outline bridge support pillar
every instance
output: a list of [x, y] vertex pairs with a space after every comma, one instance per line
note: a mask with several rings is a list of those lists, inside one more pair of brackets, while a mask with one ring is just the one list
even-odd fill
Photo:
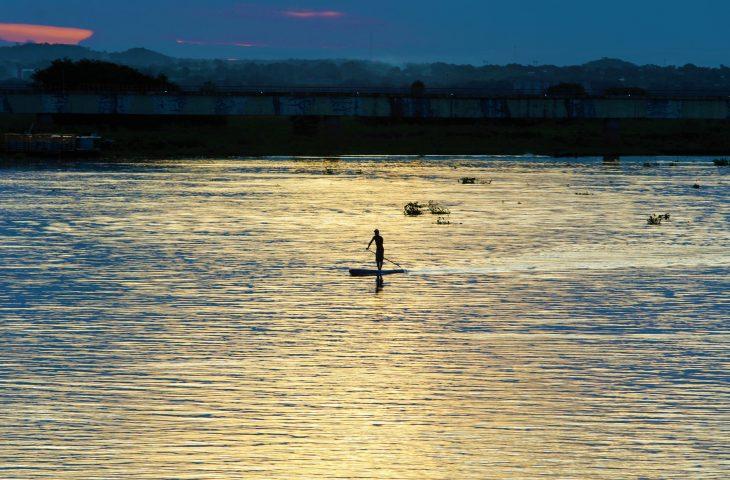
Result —
[[52, 114], [42, 113], [38, 113], [40, 114], [36, 114], [36, 120], [35, 122], [37, 126], [44, 127], [49, 127], [54, 125], [54, 119]]
[[603, 129], [604, 143], [607, 149], [606, 154], [608, 155], [612, 155], [619, 151], [621, 142], [620, 119], [606, 119], [604, 122]]
[[608, 119], [604, 121], [604, 136], [607, 143], [611, 144], [620, 142], [621, 138], [620, 131], [620, 119]]

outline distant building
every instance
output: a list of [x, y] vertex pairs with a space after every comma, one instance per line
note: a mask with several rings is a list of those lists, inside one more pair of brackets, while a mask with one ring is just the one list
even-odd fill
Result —
[[[559, 84], [561, 82], [537, 79], [521, 79], [513, 82], [513, 89], [518, 92], [533, 94], [541, 94], [550, 88]], [[595, 94], [595, 90], [590, 82], [574, 82], [581, 85], [589, 95]]]
[[98, 155], [101, 149], [101, 137], [94, 135], [44, 134], [19, 134], [7, 133], [4, 135], [2, 148], [5, 152], [12, 153], [23, 153], [33, 155]]
[[554, 85], [554, 82], [547, 81], [535, 79], [530, 79], [528, 80], [518, 80], [513, 83], [513, 89], [517, 92], [531, 93], [536, 94], [540, 94], [550, 87]]
[[32, 78], [36, 71], [36, 69], [32, 68], [25, 68], [18, 66], [17, 71], [16, 78], [23, 81], [28, 81], [32, 80]]

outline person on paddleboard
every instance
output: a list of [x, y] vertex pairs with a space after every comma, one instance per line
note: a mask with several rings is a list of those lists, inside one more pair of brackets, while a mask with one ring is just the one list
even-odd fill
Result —
[[384, 241], [378, 229], [374, 230], [374, 235], [367, 247], [366, 250], [369, 250], [374, 241], [376, 245], [376, 261], [378, 270], [383, 270], [384, 254]]

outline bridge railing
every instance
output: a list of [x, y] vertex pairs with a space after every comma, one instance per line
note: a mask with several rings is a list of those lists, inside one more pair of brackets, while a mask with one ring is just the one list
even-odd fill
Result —
[[[72, 93], [174, 95], [180, 94], [191, 95], [225, 95], [270, 96], [275, 95], [290, 96], [411, 96], [413, 91], [409, 87], [337, 86], [283, 86], [261, 85], [234, 85], [226, 84], [213, 86], [207, 85], [178, 85], [176, 90], [158, 90], [122, 85], [111, 88], [107, 86], [93, 84], [73, 89], [64, 88], [44, 89], [31, 85], [0, 85], [0, 94], [67, 94]], [[417, 96], [428, 98], [442, 98], [446, 97], [463, 98], [581, 98], [570, 95], [547, 95], [543, 89], [507, 89], [468, 87], [455, 87], [445, 88], [438, 87], [426, 89]], [[730, 90], [719, 89], [715, 90], [707, 89], [658, 89], [639, 94], [619, 94], [589, 93], [586, 98], [646, 98], [665, 99], [669, 98], [710, 99], [730, 99]]]

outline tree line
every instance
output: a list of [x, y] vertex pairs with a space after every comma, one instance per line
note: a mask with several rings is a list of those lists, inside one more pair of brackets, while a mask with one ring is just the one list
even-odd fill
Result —
[[[198, 87], [211, 91], [233, 87], [282, 87], [407, 88], [415, 81], [422, 81], [428, 89], [479, 89], [505, 93], [516, 92], [538, 93], [567, 85], [578, 86], [593, 96], [609, 93], [641, 95], [645, 92], [692, 92], [727, 95], [730, 91], [730, 68], [723, 66], [718, 67], [637, 65], [620, 60], [607, 58], [574, 66], [534, 65], [462, 65], [439, 62], [395, 65], [387, 63], [356, 60], [279, 60], [275, 61], [186, 59], [178, 59], [144, 49], [135, 49], [117, 53], [96, 52], [83, 47], [43, 45], [24, 45], [0, 48], [0, 78], [11, 78], [18, 67], [42, 70], [53, 66], [59, 55], [77, 63], [86, 61], [105, 62], [133, 68], [150, 79], [130, 78], [131, 72], [104, 67], [112, 76], [119, 74], [131, 82], [140, 82], [151, 88]], [[71, 68], [67, 62], [63, 69]]]

